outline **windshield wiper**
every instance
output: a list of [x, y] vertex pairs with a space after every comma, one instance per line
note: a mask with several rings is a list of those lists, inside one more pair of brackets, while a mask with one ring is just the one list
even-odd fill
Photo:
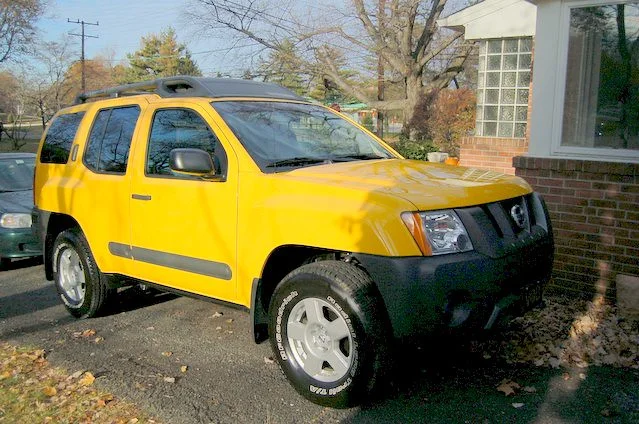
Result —
[[267, 164], [266, 167], [294, 166], [321, 163], [328, 162], [328, 159], [309, 157], [295, 157], [274, 161]]
[[380, 156], [376, 154], [372, 153], [368, 154], [357, 154], [341, 155], [333, 157], [330, 159], [339, 161], [342, 160], [346, 161], [349, 160], [369, 160], [384, 159], [388, 159], [388, 157]]

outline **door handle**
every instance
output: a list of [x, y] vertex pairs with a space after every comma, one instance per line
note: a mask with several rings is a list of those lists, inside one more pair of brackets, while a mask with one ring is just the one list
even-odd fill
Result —
[[142, 200], [147, 201], [152, 199], [151, 195], [133, 194], [131, 195], [132, 199], [137, 200]]

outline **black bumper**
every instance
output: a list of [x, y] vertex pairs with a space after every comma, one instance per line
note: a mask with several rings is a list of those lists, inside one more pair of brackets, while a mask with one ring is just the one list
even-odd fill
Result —
[[[456, 210], [471, 236], [475, 250], [470, 252], [427, 257], [388, 257], [360, 254], [353, 255], [367, 271], [376, 284], [385, 304], [395, 337], [400, 338], [425, 335], [451, 328], [464, 329], [489, 329], [497, 323], [520, 315], [541, 302], [541, 293], [544, 285], [550, 278], [552, 269], [554, 245], [551, 226], [543, 200], [536, 193], [526, 197], [483, 206]], [[507, 212], [517, 202], [528, 211], [528, 224], [516, 232]]]
[[499, 259], [491, 259], [475, 252], [433, 257], [417, 257], [395, 258], [359, 254], [355, 256], [375, 281], [386, 306], [395, 337], [400, 338], [430, 334], [448, 328], [487, 329], [493, 326], [497, 321], [520, 315], [533, 306], [544, 285], [549, 279], [552, 266], [552, 243], [539, 243], [533, 248]]

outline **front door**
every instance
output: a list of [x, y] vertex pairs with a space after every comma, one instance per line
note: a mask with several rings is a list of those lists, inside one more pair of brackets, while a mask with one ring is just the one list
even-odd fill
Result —
[[[148, 108], [144, 118], [148, 129], [146, 148], [135, 151], [135, 171], [132, 176], [131, 191], [131, 245], [128, 252], [134, 261], [132, 273], [134, 277], [168, 286], [176, 289], [229, 301], [236, 300], [236, 281], [237, 179], [237, 162], [234, 152], [216, 136], [212, 119], [205, 108], [195, 104], [186, 109], [183, 101], [178, 108], [164, 105]], [[222, 178], [207, 180], [198, 177], [177, 174], [169, 168], [170, 151], [176, 148], [198, 148], [210, 153]]]

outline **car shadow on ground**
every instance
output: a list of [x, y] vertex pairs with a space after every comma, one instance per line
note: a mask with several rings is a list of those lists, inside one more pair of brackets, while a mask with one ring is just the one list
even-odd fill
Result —
[[0, 272], [21, 269], [39, 265], [43, 264], [43, 259], [41, 256], [22, 259], [17, 259], [11, 260], [11, 262], [6, 265], [0, 267]]
[[[393, 367], [392, 374], [376, 400], [366, 405], [344, 422], [351, 423], [386, 422], [472, 423], [589, 422], [639, 422], [639, 370], [608, 367], [591, 367], [587, 369], [555, 369], [530, 365], [513, 365], [493, 359], [484, 359], [481, 355], [450, 344], [450, 339], [433, 339], [426, 345], [397, 347], [395, 357], [400, 359]], [[501, 388], [507, 391], [509, 386], [513, 393], [507, 395]]]
[[153, 289], [147, 290], [145, 291], [138, 288], [138, 286], [132, 286], [119, 289], [117, 294], [114, 298], [112, 303], [105, 312], [104, 315], [112, 315], [124, 312], [128, 312], [166, 302], [178, 298], [179, 296], [174, 294]]

